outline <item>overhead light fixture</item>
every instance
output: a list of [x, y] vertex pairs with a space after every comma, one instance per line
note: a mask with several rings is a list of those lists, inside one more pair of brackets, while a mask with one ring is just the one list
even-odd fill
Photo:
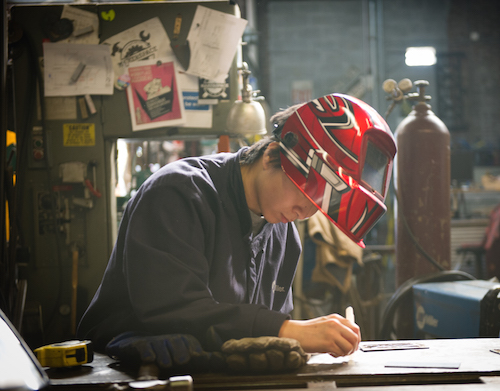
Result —
[[424, 47], [407, 47], [405, 55], [405, 62], [407, 66], [430, 66], [436, 64], [436, 48], [429, 46]]
[[244, 61], [240, 70], [242, 75], [243, 83], [241, 94], [241, 99], [234, 102], [230, 109], [226, 123], [226, 130], [229, 134], [246, 135], [261, 135], [267, 133], [266, 120], [265, 112], [263, 106], [256, 100], [264, 98], [261, 97], [255, 98], [254, 94], [259, 91], [253, 91], [253, 89], [249, 82], [249, 77], [251, 73], [248, 68], [248, 64]]

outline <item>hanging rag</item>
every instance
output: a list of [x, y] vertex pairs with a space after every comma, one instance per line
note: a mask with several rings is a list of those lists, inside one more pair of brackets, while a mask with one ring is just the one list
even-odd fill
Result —
[[361, 265], [362, 263], [362, 248], [355, 243], [329, 220], [323, 213], [317, 213], [308, 219], [308, 232], [311, 239], [316, 245], [316, 255], [315, 266], [313, 270], [311, 278], [313, 282], [327, 283], [335, 287], [339, 288], [341, 292], [345, 294], [350, 288], [351, 284], [353, 265], [356, 262]]

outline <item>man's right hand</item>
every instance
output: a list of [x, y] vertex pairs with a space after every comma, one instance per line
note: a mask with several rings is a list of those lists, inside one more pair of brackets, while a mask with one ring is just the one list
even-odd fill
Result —
[[335, 357], [343, 356], [351, 354], [356, 351], [361, 340], [360, 330], [358, 325], [349, 321], [339, 314], [333, 314], [307, 320], [288, 320], [283, 323], [279, 333], [279, 337], [297, 339], [306, 353], [328, 353]]

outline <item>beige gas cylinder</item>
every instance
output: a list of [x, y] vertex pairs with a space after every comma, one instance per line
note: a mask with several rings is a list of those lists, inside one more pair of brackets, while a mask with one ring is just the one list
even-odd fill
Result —
[[424, 94], [428, 81], [416, 81], [418, 92], [409, 98], [417, 101], [409, 115], [400, 123], [395, 132], [398, 151], [396, 158], [397, 223], [396, 232], [396, 286], [399, 286], [408, 279], [436, 272], [440, 269], [449, 270], [451, 257], [450, 230], [451, 219], [450, 204], [450, 134], [446, 126], [432, 111], [430, 105], [425, 102], [431, 98]]

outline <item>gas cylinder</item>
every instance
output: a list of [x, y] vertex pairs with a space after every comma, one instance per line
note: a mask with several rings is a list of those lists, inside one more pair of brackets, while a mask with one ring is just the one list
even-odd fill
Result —
[[397, 200], [396, 255], [396, 286], [399, 286], [408, 279], [436, 272], [440, 269], [449, 271], [451, 260], [450, 227], [451, 223], [450, 198], [450, 134], [446, 126], [432, 111], [430, 105], [425, 102], [431, 99], [425, 95], [425, 87], [430, 83], [422, 80], [414, 83], [417, 87], [418, 93], [408, 94], [410, 99], [417, 100], [411, 112], [397, 127], [395, 134], [398, 151], [396, 158], [396, 188]]

